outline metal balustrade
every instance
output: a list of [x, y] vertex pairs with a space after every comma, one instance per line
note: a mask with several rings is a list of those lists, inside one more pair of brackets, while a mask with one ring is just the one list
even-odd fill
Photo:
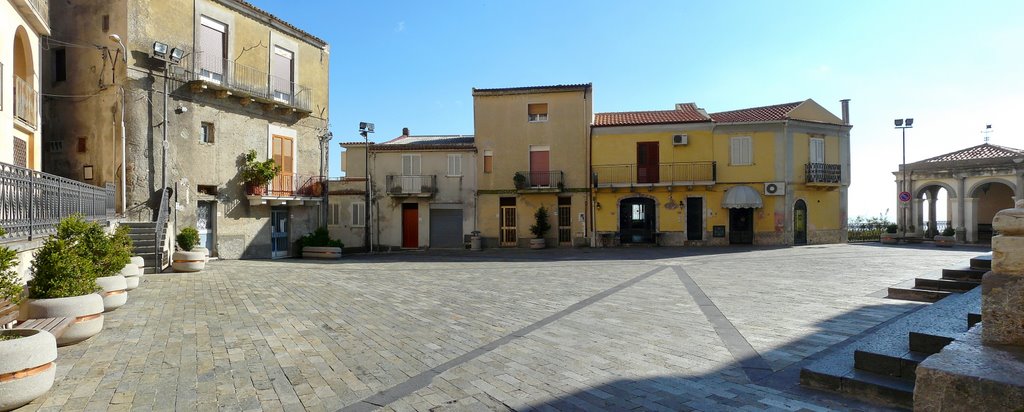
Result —
[[275, 177], [268, 185], [261, 187], [247, 187], [247, 195], [269, 196], [276, 197], [322, 197], [326, 186], [326, 177], [317, 175], [282, 174]]
[[807, 183], [822, 183], [837, 184], [841, 183], [841, 165], [837, 164], [813, 163], [809, 163], [805, 165], [805, 174]]
[[62, 219], [74, 214], [81, 214], [85, 220], [104, 220], [114, 217], [116, 212], [116, 192], [114, 184], [108, 184], [104, 187], [99, 187], [57, 176], [5, 163], [0, 163], [0, 225], [7, 233], [0, 241], [27, 240], [37, 239], [54, 233], [56, 224]]
[[388, 195], [393, 196], [410, 196], [431, 195], [437, 192], [436, 175], [388, 175], [386, 178], [386, 186]]
[[229, 59], [197, 51], [189, 58], [185, 58], [169, 71], [169, 76], [183, 82], [201, 82], [212, 88], [227, 90], [238, 96], [254, 98], [262, 102], [283, 105], [310, 112], [312, 105], [312, 95], [310, 89], [288, 79], [271, 75], [265, 71], [238, 63]]
[[564, 173], [561, 171], [519, 171], [514, 174], [513, 181], [516, 189], [531, 189], [554, 188], [562, 188], [564, 185]]
[[602, 187], [620, 186], [643, 184], [703, 184], [717, 181], [717, 167], [715, 161], [703, 161], [701, 162], [684, 162], [660, 163], [657, 168], [657, 174], [652, 173], [651, 168], [639, 166], [635, 164], [622, 164], [593, 166], [593, 172], [595, 176], [595, 186]]

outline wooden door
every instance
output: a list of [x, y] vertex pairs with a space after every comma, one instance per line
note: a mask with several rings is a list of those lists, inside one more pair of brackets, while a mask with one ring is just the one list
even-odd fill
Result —
[[637, 183], [659, 183], [659, 146], [658, 142], [637, 142]]
[[703, 228], [703, 217], [704, 213], [703, 206], [703, 198], [697, 197], [688, 197], [686, 201], [686, 228], [687, 240], [703, 240], [704, 231]]
[[418, 204], [412, 203], [402, 204], [402, 248], [418, 248], [418, 228], [419, 224], [418, 213]]
[[281, 166], [281, 172], [274, 179], [272, 183], [272, 191], [274, 195], [283, 196], [288, 196], [293, 194], [295, 189], [294, 178], [294, 164], [293, 139], [288, 137], [275, 135], [272, 138], [272, 157], [275, 163]]
[[534, 150], [530, 152], [530, 166], [529, 187], [550, 187], [550, 174], [549, 151], [545, 150]]

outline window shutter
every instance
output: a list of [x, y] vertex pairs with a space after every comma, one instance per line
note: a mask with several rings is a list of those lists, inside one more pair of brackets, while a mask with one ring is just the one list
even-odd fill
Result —
[[225, 54], [225, 38], [226, 26], [220, 23], [204, 17], [200, 26], [199, 46], [200, 52], [201, 69], [205, 70], [218, 75], [223, 74], [223, 69]]
[[458, 176], [462, 175], [461, 166], [461, 154], [448, 154], [448, 176]]
[[811, 138], [810, 141], [810, 151], [809, 149], [810, 156], [809, 163], [825, 163], [824, 148], [824, 140], [819, 138]]
[[272, 86], [275, 92], [290, 96], [292, 93], [291, 85], [293, 81], [293, 54], [289, 51], [275, 46], [275, 52], [272, 56], [272, 63], [271, 67], [272, 75]]
[[748, 164], [748, 165], [753, 163], [752, 142], [752, 138], [748, 137], [742, 138], [742, 145], [744, 148], [744, 154], [743, 158], [744, 164]]

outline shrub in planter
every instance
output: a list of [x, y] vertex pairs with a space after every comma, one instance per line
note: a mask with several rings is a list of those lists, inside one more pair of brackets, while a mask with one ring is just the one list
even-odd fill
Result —
[[543, 205], [534, 213], [535, 222], [529, 229], [534, 238], [530, 240], [530, 247], [533, 249], [541, 249], [546, 247], [544, 236], [551, 228], [551, 227], [548, 221], [548, 215], [547, 210]]
[[955, 231], [952, 227], [946, 227], [940, 235], [936, 235], [933, 239], [937, 247], [952, 247], [956, 244]]
[[111, 240], [115, 248], [119, 249], [118, 253], [127, 256], [127, 262], [117, 273], [125, 277], [128, 290], [132, 290], [138, 287], [140, 282], [140, 277], [142, 273], [141, 269], [133, 256], [131, 256], [133, 249], [133, 242], [129, 235], [130, 230], [129, 226], [121, 225], [116, 228]]
[[321, 227], [302, 237], [299, 242], [302, 249], [303, 258], [339, 259], [342, 254], [343, 243], [338, 240], [330, 238], [328, 229]]
[[88, 225], [79, 216], [72, 216], [61, 221], [57, 227], [57, 234], [49, 237], [35, 254], [31, 269], [34, 277], [28, 283], [29, 300], [21, 313], [22, 317], [36, 319], [59, 317], [68, 317], [75, 319], [56, 342], [60, 346], [79, 342], [93, 336], [101, 331], [103, 326], [103, 298], [94, 292], [100, 290], [96, 283], [96, 269], [84, 244], [85, 234]]
[[[20, 303], [22, 297], [23, 287], [20, 282], [16, 269], [18, 264], [17, 253], [13, 250], [6, 247], [0, 246], [0, 299], [5, 299], [14, 304]], [[0, 236], [6, 234], [4, 230], [0, 227]]]
[[193, 250], [199, 241], [199, 235], [197, 230], [193, 227], [184, 227], [176, 237], [177, 243], [181, 250], [176, 250], [172, 256], [172, 268], [178, 272], [196, 272], [204, 269], [207, 255], [203, 252]]
[[243, 155], [243, 163], [240, 169], [240, 175], [241, 179], [246, 185], [248, 194], [253, 195], [263, 195], [266, 191], [266, 186], [281, 172], [281, 166], [274, 162], [271, 158], [261, 162], [257, 160], [257, 152], [254, 150], [250, 150]]
[[947, 227], [941, 232], [941, 236], [944, 236], [951, 237], [955, 235], [955, 231], [956, 230], [951, 227]]
[[86, 258], [90, 259], [94, 265], [96, 283], [101, 289], [100, 295], [103, 299], [105, 312], [112, 311], [126, 304], [128, 298], [127, 291], [128, 287], [126, 278], [120, 273], [130, 262], [130, 251], [125, 248], [123, 238], [108, 235], [98, 223], [85, 223], [81, 230], [81, 244], [87, 254]]

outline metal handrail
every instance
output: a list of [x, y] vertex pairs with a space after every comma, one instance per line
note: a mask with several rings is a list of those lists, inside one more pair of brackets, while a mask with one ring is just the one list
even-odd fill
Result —
[[168, 206], [170, 194], [169, 188], [165, 187], [162, 192], [161, 196], [161, 200], [157, 215], [155, 231], [154, 253], [156, 266], [158, 272], [164, 268], [164, 255], [163, 246], [165, 243], [165, 228], [168, 217]]
[[513, 176], [513, 182], [516, 188], [521, 190], [526, 189], [551, 188], [562, 188], [564, 184], [564, 176], [563, 172], [559, 170], [553, 171], [518, 171]]
[[115, 216], [116, 190], [112, 184], [100, 187], [18, 166], [0, 162], [0, 225], [7, 233], [0, 241], [31, 240], [54, 233], [56, 224], [63, 218], [76, 214], [82, 215], [84, 219], [93, 221], [110, 219]]
[[199, 81], [231, 90], [242, 96], [257, 98], [269, 103], [271, 102], [285, 105], [308, 111], [312, 105], [312, 90], [291, 80], [272, 75], [265, 71], [230, 60], [208, 54], [204, 55], [200, 49], [193, 53], [192, 58], [183, 60], [176, 65], [175, 70], [170, 71], [169, 76], [185, 82]]

